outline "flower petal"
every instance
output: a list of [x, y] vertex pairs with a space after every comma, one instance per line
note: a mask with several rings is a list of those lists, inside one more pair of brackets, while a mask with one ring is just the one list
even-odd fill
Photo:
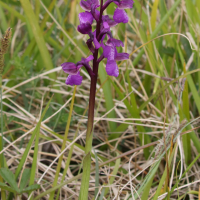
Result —
[[87, 22], [90, 24], [94, 23], [93, 22], [93, 15], [89, 12], [85, 11], [87, 12], [83, 12], [79, 14], [79, 18], [80, 24], [85, 24]]
[[104, 50], [105, 46], [103, 42], [104, 38], [105, 40], [106, 35], [103, 35], [101, 39], [101, 46]]
[[104, 49], [103, 53], [104, 57], [108, 59], [108, 61], [111, 60], [115, 60], [116, 54], [117, 56], [117, 51], [115, 47], [107, 46], [105, 46]]
[[124, 45], [122, 41], [120, 40], [118, 40], [114, 38], [109, 38], [107, 42], [105, 43], [109, 46], [117, 46], [118, 47], [122, 46], [123, 48]]
[[110, 27], [107, 22], [104, 21], [103, 23], [103, 27], [107, 29], [110, 28]]
[[99, 21], [100, 13], [101, 12], [95, 9], [99, 6], [93, 5], [91, 7], [91, 13], [96, 21]]
[[99, 0], [90, 0], [91, 2], [91, 4], [95, 5], [97, 7], [101, 6], [100, 5], [100, 4]]
[[77, 28], [78, 31], [83, 34], [87, 34], [92, 31], [92, 27], [90, 23], [86, 22], [88, 23], [82, 24], [80, 24]]
[[90, 11], [91, 10], [91, 6], [90, 2], [82, 0], [81, 0], [80, 5], [82, 9], [86, 11]]
[[121, 23], [127, 23], [129, 19], [127, 13], [122, 9], [117, 8], [114, 13], [114, 14], [113, 18], [115, 22], [119, 23], [123, 22]]
[[101, 46], [97, 39], [96, 38], [95, 36], [93, 41], [95, 48], [95, 49], [99, 49]]
[[93, 55], [88, 56], [87, 59], [86, 57], [84, 61], [88, 63], [89, 62], [94, 59]]
[[133, 5], [134, 1], [132, 0], [121, 0], [119, 4], [118, 8], [123, 9], [128, 9], [133, 7]]
[[106, 71], [109, 76], [113, 76], [118, 77], [119, 73], [119, 71], [118, 67], [116, 63], [116, 61], [112, 60], [111, 60], [107, 62], [106, 67]]
[[93, 41], [95, 48], [95, 49], [99, 49], [101, 46], [96, 37], [96, 29], [93, 33], [94, 38]]
[[109, 26], [105, 26], [109, 28], [104, 28], [102, 25], [100, 32], [100, 34], [98, 36], [98, 40], [101, 40], [103, 36], [107, 34], [109, 38], [110, 36], [111, 38], [112, 34], [110, 30]]
[[129, 59], [129, 54], [127, 53], [117, 53], [117, 56], [115, 58], [116, 61], [126, 60]]
[[[117, 25], [119, 23], [117, 23], [111, 19], [110, 19], [108, 15], [104, 15], [106, 16], [102, 16], [103, 23], [108, 22], [107, 23], [109, 27], [113, 27]], [[106, 28], [105, 25], [104, 28]], [[103, 25], [104, 25], [105, 24], [103, 24]]]
[[77, 75], [69, 75], [66, 80], [65, 83], [68, 85], [72, 85], [70, 86], [76, 85], [80, 85], [82, 82], [83, 77], [81, 75], [80, 77], [80, 72], [78, 72]]
[[93, 43], [92, 44], [93, 40], [90, 38], [89, 38], [86, 43], [90, 51], [93, 53], [95, 52], [95, 49]]
[[99, 1], [100, 0], [86, 0], [88, 1], [81, 0], [80, 5], [83, 10], [87, 11], [91, 11], [92, 4], [93, 5], [97, 7], [99, 7], [100, 6]]
[[112, 2], [116, 4], [118, 7], [120, 3], [120, 0], [112, 0]]
[[66, 62], [62, 64], [61, 65], [64, 72], [70, 74], [70, 75], [74, 75], [77, 74], [78, 70], [79, 70], [75, 64], [70, 62]]
[[99, 10], [95, 10], [95, 14], [99, 19], [100, 15], [100, 11]]

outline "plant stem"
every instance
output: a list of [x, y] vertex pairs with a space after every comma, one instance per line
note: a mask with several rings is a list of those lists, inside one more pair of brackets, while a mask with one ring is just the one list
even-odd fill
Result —
[[[95, 100], [96, 88], [97, 78], [97, 74], [96, 72], [95, 75], [91, 77], [90, 92], [89, 104], [88, 119], [86, 136], [85, 153], [86, 156], [85, 157], [83, 163], [83, 174], [81, 184], [81, 188], [79, 196], [79, 200], [87, 200], [88, 198], [88, 192], [90, 176], [91, 159], [91, 155], [92, 143], [93, 136], [92, 129], [93, 131], [94, 113]], [[98, 73], [98, 63], [94, 61], [93, 63], [97, 64], [97, 71]], [[98, 54], [98, 50], [96, 50], [95, 53], [97, 52], [97, 56]]]
[[[94, 113], [95, 101], [96, 90], [96, 86], [98, 74], [98, 70], [99, 62], [97, 61], [98, 59], [98, 49], [96, 49], [93, 55], [94, 56], [93, 63], [93, 71], [94, 75], [92, 77], [91, 75], [90, 91], [89, 104], [88, 119], [86, 136], [85, 153], [85, 157], [83, 161], [83, 174], [81, 183], [81, 187], [79, 196], [79, 200], [88, 200], [89, 180], [90, 182], [91, 155], [92, 145], [93, 135], [92, 130], [93, 132]], [[97, 39], [98, 37], [98, 36], [100, 32], [100, 27], [102, 18], [103, 10], [102, 8], [103, 4], [103, 0], [101, 0], [100, 11], [100, 15], [98, 23], [97, 21], [96, 34]]]
[[[1, 98], [0, 96], [1, 104], [1, 129], [0, 144], [0, 151], [4, 150], [3, 149], [3, 113], [2, 106], [3, 108], [2, 103], [2, 73], [0, 76], [0, 92]], [[0, 154], [0, 163], [1, 167], [4, 167], [4, 163], [3, 154], [4, 153]]]
[[[3, 113], [2, 98], [2, 74], [0, 74], [0, 96], [1, 104], [0, 102], [1, 106], [1, 128], [0, 143], [0, 151], [4, 150], [3, 149]], [[4, 167], [4, 158], [3, 154], [4, 153], [0, 154], [0, 168]], [[1, 194], [2, 200], [6, 200], [6, 197], [5, 190], [2, 190], [1, 188]], [[3, 182], [3, 179], [0, 175], [0, 182], [4, 183]]]

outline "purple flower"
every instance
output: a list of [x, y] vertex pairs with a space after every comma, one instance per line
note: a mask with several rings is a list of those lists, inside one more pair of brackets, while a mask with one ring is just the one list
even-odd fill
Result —
[[115, 10], [113, 18], [115, 22], [119, 23], [123, 22], [121, 23], [127, 23], [129, 20], [129, 18], [125, 11], [125, 10], [117, 8], [115, 9], [117, 10]]
[[129, 59], [129, 54], [125, 53], [118, 53], [116, 47], [117, 46], [123, 46], [123, 43], [119, 40], [117, 40], [113, 38], [112, 38], [107, 41], [107, 45], [103, 47], [104, 51], [103, 52], [104, 57], [107, 58], [106, 71], [108, 75], [117, 77], [119, 74], [118, 65], [117, 67], [116, 61], [124, 60]]
[[[87, 41], [86, 43], [90, 51], [93, 53], [95, 52], [95, 49], [99, 49], [101, 46], [101, 45], [98, 41], [96, 37], [96, 29], [93, 33], [91, 32], [88, 33], [88, 34], [90, 37]], [[94, 46], [93, 44], [94, 42]]]
[[92, 31], [92, 26], [91, 26], [93, 22], [93, 15], [89, 12], [85, 11], [87, 12], [83, 12], [79, 14], [79, 18], [80, 24], [77, 28], [78, 31], [83, 34], [87, 34]]
[[108, 15], [104, 15], [106, 16], [102, 16], [102, 19], [104, 28], [108, 27], [106, 26], [112, 27], [116, 26], [118, 23], [111, 19], [110, 19]]
[[92, 32], [92, 25], [91, 27], [94, 17], [93, 19], [93, 15], [89, 12], [85, 11], [87, 12], [84, 12], [79, 14], [79, 18], [80, 24], [77, 29], [78, 29], [79, 32], [83, 34], [87, 34], [91, 37], [90, 38], [88, 42], [88, 46], [90, 50], [92, 47], [92, 42], [94, 43], [95, 49], [101, 48], [100, 47], [100, 45], [98, 41], [97, 42], [96, 33], [96, 29], [92, 34], [91, 30]]
[[115, 1], [116, 0], [112, 1], [117, 5], [119, 9], [129, 9], [133, 7], [133, 5], [134, 1], [132, 0], [127, 0]]
[[96, 8], [100, 6], [99, 1], [100, 0], [86, 0], [88, 1], [81, 0], [80, 5], [83, 10], [87, 11], [91, 11], [93, 5], [94, 6], [96, 7]]
[[93, 21], [93, 15], [89, 12], [85, 11], [87, 12], [83, 12], [79, 14], [79, 18], [80, 24], [83, 24], [88, 22], [88, 23], [92, 25]]
[[76, 64], [70, 62], [66, 62], [62, 64], [61, 65], [64, 72], [69, 74], [72, 75], [76, 75], [78, 73], [79, 69], [76, 65]]
[[92, 31], [92, 28], [91, 23], [90, 25], [87, 21], [85, 24], [80, 24], [77, 29], [80, 33], [85, 34], [87, 34]]
[[120, 46], [124, 47], [124, 45], [122, 41], [120, 40], [118, 40], [114, 38], [109, 38], [107, 42], [106, 41], [106, 45], [110, 46], [114, 46], [117, 47], [115, 46], [120, 47]]
[[95, 49], [99, 49], [101, 46], [96, 37], [96, 29], [93, 33], [94, 38], [93, 41], [95, 48]]
[[[62, 64], [61, 65], [64, 72], [69, 74], [69, 75], [66, 80], [66, 84], [69, 85], [80, 85], [82, 81], [82, 76], [80, 76], [80, 74], [79, 69], [83, 66], [84, 66], [90, 75], [91, 77], [93, 74], [92, 70], [89, 64], [89, 60], [90, 61], [94, 59], [93, 55], [90, 55], [90, 56], [86, 58], [82, 58], [81, 61], [80, 61], [75, 64], [70, 62], [66, 62]], [[77, 82], [76, 80], [77, 78]]]
[[113, 18], [115, 22], [119, 23], [123, 22], [121, 23], [127, 23], [129, 19], [127, 14], [126, 13], [124, 9], [128, 9], [133, 7], [133, 0], [121, 0], [120, 2], [116, 1], [113, 2], [119, 7], [115, 10]]
[[133, 0], [107, 0], [103, 7], [104, 11], [108, 6], [109, 4], [113, 2], [114, 3], [119, 7], [115, 10], [113, 18], [116, 23], [127, 23], [129, 19], [127, 14], [126, 13], [124, 9], [129, 9], [133, 7], [133, 2], [134, 4]]
[[69, 75], [66, 80], [65, 83], [68, 85], [72, 85], [70, 86], [76, 85], [80, 85], [82, 82], [83, 77], [81, 75], [80, 77], [80, 72], [79, 72], [75, 75]]
[[[118, 53], [116, 47], [123, 47], [124, 45], [122, 41], [116, 39], [112, 37], [111, 27], [115, 26], [119, 23], [127, 23], [129, 19], [124, 9], [132, 8], [133, 4], [133, 0], [108, 0], [100, 7], [100, 11], [96, 9], [100, 6], [99, 0], [81, 0], [80, 4], [85, 12], [80, 13], [79, 16], [80, 25], [77, 28], [78, 31], [83, 34], [88, 34], [89, 38], [86, 43], [89, 49], [93, 54], [86, 58], [82, 58], [80, 62], [75, 63], [67, 62], [61, 65], [64, 72], [69, 74], [66, 81], [66, 84], [71, 85], [80, 85], [82, 81], [82, 77], [79, 70], [83, 65], [92, 79], [97, 77], [98, 68], [101, 61], [105, 58], [107, 59], [106, 67], [106, 71], [108, 75], [118, 77], [119, 73], [118, 67], [116, 61], [124, 60], [129, 59], [129, 54], [125, 53]], [[117, 7], [114, 13], [113, 20], [107, 15], [103, 15], [103, 11], [113, 2], [117, 5]], [[103, 54], [98, 57], [98, 50], [101, 46], [103, 49]], [[92, 30], [92, 24], [95, 19], [97, 26], [96, 24], [97, 29]], [[89, 66], [89, 61], [94, 59], [93, 64], [93, 69]]]

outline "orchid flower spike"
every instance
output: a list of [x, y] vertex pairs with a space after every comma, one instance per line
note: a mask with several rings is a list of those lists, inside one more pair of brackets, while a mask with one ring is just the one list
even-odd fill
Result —
[[[79, 18], [80, 24], [76, 29], [82, 34], [88, 34], [89, 38], [86, 43], [90, 51], [93, 55], [88, 56], [87, 58], [83, 58], [78, 62], [76, 64], [69, 62], [64, 63], [61, 65], [64, 72], [69, 74], [66, 81], [66, 85], [81, 85], [83, 77], [80, 74], [80, 69], [83, 65], [90, 76], [90, 77], [94, 76], [96, 71], [99, 71], [94, 69], [97, 67], [98, 68], [100, 62], [105, 58], [107, 58], [106, 71], [109, 76], [113, 76], [117, 77], [119, 74], [119, 70], [116, 61], [119, 61], [129, 59], [129, 53], [118, 53], [116, 46], [117, 47], [124, 46], [123, 42], [114, 38], [113, 38], [111, 30], [112, 27], [120, 23], [127, 23], [129, 19], [125, 9], [129, 9], [133, 7], [133, 0], [107, 0], [101, 7], [100, 11], [96, 9], [100, 6], [99, 0], [81, 0], [80, 4], [81, 8], [86, 12], [79, 13]], [[103, 11], [113, 2], [117, 7], [114, 12], [113, 19], [112, 19], [107, 15], [103, 15]], [[98, 59], [97, 57], [99, 48], [104, 49], [102, 54]], [[95, 20], [96, 22], [96, 29], [92, 31], [92, 25]], [[93, 69], [88, 63], [93, 60]]]

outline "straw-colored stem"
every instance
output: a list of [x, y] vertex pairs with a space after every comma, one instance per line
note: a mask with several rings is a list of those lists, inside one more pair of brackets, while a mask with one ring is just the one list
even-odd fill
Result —
[[[0, 74], [0, 96], [1, 104], [0, 102], [1, 106], [1, 128], [0, 143], [0, 151], [4, 150], [3, 149], [3, 111], [2, 106], [3, 108], [2, 103], [2, 74]], [[0, 168], [4, 167], [4, 158], [3, 154], [4, 153], [0, 154]], [[5, 190], [2, 190], [1, 188], [1, 194], [2, 200], [6, 200], [6, 197]], [[3, 182], [3, 179], [0, 175], [0, 182]]]

